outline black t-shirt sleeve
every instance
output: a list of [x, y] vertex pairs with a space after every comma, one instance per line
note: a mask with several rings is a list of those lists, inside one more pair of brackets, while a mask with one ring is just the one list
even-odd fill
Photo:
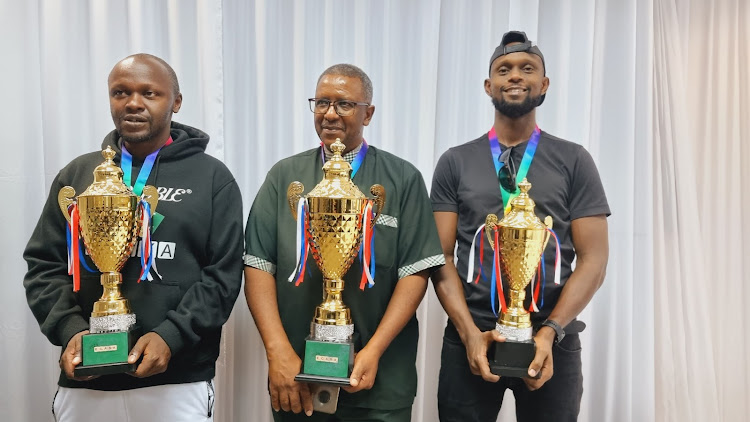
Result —
[[579, 148], [575, 164], [571, 185], [569, 204], [570, 216], [571, 220], [579, 218], [603, 214], [607, 216], [611, 214], [604, 189], [597, 169], [592, 157], [583, 147]]
[[458, 198], [457, 194], [458, 190], [455, 165], [450, 149], [441, 156], [438, 162], [433, 175], [430, 197], [433, 211], [442, 211], [458, 213]]

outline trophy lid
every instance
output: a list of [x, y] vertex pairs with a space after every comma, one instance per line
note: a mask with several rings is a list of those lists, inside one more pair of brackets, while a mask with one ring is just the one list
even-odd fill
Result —
[[508, 228], [530, 229], [545, 229], [546, 227], [536, 215], [534, 211], [535, 207], [535, 203], [528, 193], [532, 186], [525, 177], [518, 186], [521, 192], [518, 196], [511, 201], [511, 209], [498, 224]]
[[350, 176], [352, 171], [351, 164], [342, 158], [342, 154], [346, 146], [337, 138], [335, 142], [330, 146], [333, 153], [333, 157], [323, 165], [324, 177], [320, 183], [306, 195], [309, 198], [317, 197], [354, 199], [365, 198], [365, 196], [351, 180]]
[[93, 172], [94, 177], [94, 181], [80, 196], [109, 195], [135, 195], [122, 181], [123, 173], [119, 166], [116, 165], [113, 160], [116, 154], [114, 150], [109, 146], [101, 152], [105, 160], [102, 164], [98, 165]]

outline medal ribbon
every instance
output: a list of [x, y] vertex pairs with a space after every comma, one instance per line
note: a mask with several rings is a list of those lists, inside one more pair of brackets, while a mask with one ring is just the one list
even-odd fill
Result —
[[[148, 155], [144, 161], [143, 165], [140, 170], [134, 186], [132, 183], [132, 156], [128, 151], [123, 141], [122, 148], [121, 168], [123, 172], [123, 181], [126, 186], [131, 187], [132, 185], [133, 192], [140, 197], [150, 174], [158, 154], [161, 148]], [[173, 141], [171, 135], [164, 146], [170, 145]]]
[[[142, 268], [137, 282], [148, 279], [150, 281], [149, 273], [154, 261], [154, 254], [151, 248], [151, 227], [154, 216], [151, 211], [150, 206], [147, 202], [142, 199], [139, 202], [139, 216], [141, 228], [141, 255], [140, 259]], [[122, 146], [121, 163], [121, 168], [123, 172], [123, 182], [127, 187], [131, 187], [135, 195], [141, 197], [143, 190], [152, 170], [161, 147], [147, 156], [140, 170], [134, 185], [132, 185], [132, 156], [127, 149], [123, 140]], [[171, 135], [163, 146], [170, 145], [173, 141]]]
[[[536, 126], [530, 138], [516, 176], [516, 186], [526, 177], [535, 154], [540, 137], [540, 128]], [[495, 168], [495, 174], [497, 175], [501, 168], [499, 158], [502, 152], [494, 126], [488, 131], [488, 136]], [[502, 197], [504, 210], [504, 215], [510, 211], [510, 204], [513, 199], [520, 194], [520, 189], [516, 188], [516, 192], [512, 193], [507, 191], [500, 185], [500, 189]]]

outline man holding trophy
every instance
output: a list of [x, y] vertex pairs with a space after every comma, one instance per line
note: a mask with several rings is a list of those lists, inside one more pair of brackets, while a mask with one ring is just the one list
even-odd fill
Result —
[[108, 78], [110, 107], [115, 129], [103, 139], [102, 150], [78, 157], [57, 174], [36, 228], [23, 254], [29, 266], [24, 282], [28, 302], [44, 333], [53, 344], [62, 346], [60, 384], [52, 407], [57, 421], [213, 420], [213, 381], [222, 328], [230, 313], [241, 286], [242, 218], [240, 190], [225, 165], [204, 153], [209, 137], [202, 131], [170, 120], [181, 107], [182, 97], [174, 70], [162, 59], [146, 54], [136, 54], [116, 63]]
[[362, 133], [373, 117], [372, 85], [368, 76], [354, 65], [342, 64], [329, 67], [319, 78], [314, 98], [309, 100], [321, 146], [279, 161], [269, 172], [254, 201], [246, 226], [245, 296], [266, 348], [269, 365], [269, 390], [275, 421], [328, 420], [333, 412], [338, 420], [409, 421], [416, 388], [416, 358], [418, 327], [415, 312], [425, 292], [429, 271], [445, 263], [422, 175], [413, 165], [365, 142]]
[[[450, 319], [445, 330], [438, 397], [440, 421], [496, 421], [505, 390], [510, 388], [515, 396], [518, 421], [575, 421], [579, 412], [582, 389], [580, 340], [578, 334], [586, 325], [576, 319], [603, 281], [608, 255], [607, 220], [610, 211], [598, 172], [590, 155], [581, 146], [554, 137], [538, 129], [534, 109], [542, 103], [549, 85], [542, 53], [521, 31], [506, 32], [491, 58], [484, 87], [495, 108], [494, 123], [489, 132], [475, 140], [446, 151], [439, 160], [434, 175], [431, 194], [433, 209], [447, 263], [432, 276], [435, 290]], [[453, 260], [456, 243], [458, 263]], [[570, 264], [577, 258], [575, 271]]]

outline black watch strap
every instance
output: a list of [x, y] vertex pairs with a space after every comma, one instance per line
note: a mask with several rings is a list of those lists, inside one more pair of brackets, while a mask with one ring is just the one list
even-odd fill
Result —
[[547, 318], [540, 326], [547, 326], [553, 329], [556, 334], [554, 343], [556, 344], [563, 340], [565, 336], [565, 332], [562, 326], [553, 320]]

